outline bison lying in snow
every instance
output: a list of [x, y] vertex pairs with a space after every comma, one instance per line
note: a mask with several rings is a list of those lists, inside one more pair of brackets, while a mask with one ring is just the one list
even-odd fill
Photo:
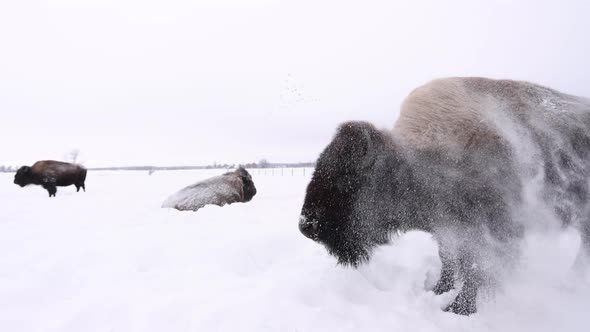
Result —
[[333, 140], [320, 155], [302, 207], [299, 228], [304, 235], [323, 244], [342, 264], [355, 266], [369, 258], [373, 248], [390, 240], [390, 235], [398, 231], [419, 230], [430, 232], [438, 243], [442, 267], [441, 276], [434, 290], [437, 295], [454, 288], [456, 274], [464, 283], [457, 296], [447, 309], [457, 314], [470, 314], [476, 312], [476, 296], [481, 286], [490, 286], [497, 282], [497, 273], [513, 263], [518, 255], [519, 240], [527, 229], [552, 221], [576, 227], [581, 232], [582, 244], [577, 263], [590, 251], [590, 100], [565, 94], [526, 82], [477, 78], [452, 78], [434, 81], [413, 91], [405, 100], [393, 131], [378, 130], [369, 123], [351, 122], [341, 125]]
[[240, 167], [236, 170], [222, 175], [207, 179], [187, 187], [174, 194], [164, 201], [162, 207], [167, 208], [174, 208], [178, 210], [189, 210], [196, 211], [206, 205], [211, 204], [221, 206], [238, 202], [249, 202], [257, 192], [250, 174], [244, 168]]
[[82, 188], [85, 192], [85, 180], [87, 171], [83, 166], [58, 161], [46, 160], [37, 162], [32, 166], [23, 166], [17, 170], [14, 180], [14, 183], [22, 187], [32, 184], [40, 185], [48, 191], [50, 197], [56, 195], [57, 190], [56, 186], [64, 186], [75, 185], [78, 192]]

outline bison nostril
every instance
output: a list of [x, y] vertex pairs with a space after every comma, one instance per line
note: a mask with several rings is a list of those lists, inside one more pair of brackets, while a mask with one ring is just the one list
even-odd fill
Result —
[[317, 221], [306, 221], [303, 217], [300, 221], [299, 225], [299, 229], [302, 234], [311, 239], [316, 240], [317, 240], [318, 236], [318, 230]]

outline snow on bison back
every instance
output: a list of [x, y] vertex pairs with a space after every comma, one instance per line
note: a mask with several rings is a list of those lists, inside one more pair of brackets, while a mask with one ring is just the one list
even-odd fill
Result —
[[351, 122], [341, 125], [332, 141], [320, 155], [302, 207], [299, 228], [304, 235], [323, 244], [342, 264], [355, 266], [369, 259], [373, 248], [389, 241], [391, 234], [398, 231], [419, 230], [430, 232], [438, 243], [442, 267], [441, 276], [433, 292], [440, 294], [454, 288], [456, 274], [464, 285], [446, 310], [467, 315], [476, 312], [477, 291], [483, 286], [490, 287], [498, 281], [497, 271], [514, 263], [518, 253], [519, 240], [526, 230], [542, 222], [526, 216], [532, 202], [526, 190], [535, 182], [534, 201], [546, 208], [549, 220], [576, 227], [581, 232], [582, 244], [577, 264], [583, 255], [590, 253], [590, 207], [588, 198], [590, 163], [590, 100], [561, 93], [551, 89], [525, 82], [479, 78], [447, 78], [433, 81], [413, 91], [402, 104], [400, 115], [392, 131], [379, 130], [366, 122]]
[[167, 198], [162, 205], [163, 208], [174, 208], [181, 211], [186, 210], [196, 211], [206, 205], [211, 204], [221, 206], [238, 202], [247, 202], [251, 200], [256, 193], [256, 189], [250, 174], [244, 168], [240, 167], [232, 172], [228, 172], [222, 175], [210, 178], [199, 182], [184, 188]]

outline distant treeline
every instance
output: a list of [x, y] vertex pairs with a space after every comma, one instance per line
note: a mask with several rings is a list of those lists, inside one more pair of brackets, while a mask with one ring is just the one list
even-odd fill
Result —
[[[248, 169], [267, 168], [292, 168], [315, 167], [315, 163], [311, 162], [289, 163], [272, 163], [264, 161], [256, 163], [234, 164], [217, 164], [202, 166], [134, 166], [112, 167], [91, 167], [87, 170], [101, 170], [116, 171], [120, 170], [141, 171], [150, 171], [173, 170], [188, 170], [211, 169], [231, 169], [236, 168], [240, 165]], [[0, 165], [0, 173], [15, 172], [19, 168], [16, 166], [8, 166]]]
[[241, 166], [248, 169], [265, 168], [292, 168], [315, 167], [315, 163], [311, 162], [303, 162], [299, 163], [257, 163], [235, 164], [217, 164], [202, 166], [136, 166], [114, 167], [101, 167], [87, 168], [90, 170], [103, 170], [116, 171], [121, 170], [140, 171], [185, 170], [217, 169], [233, 169]]

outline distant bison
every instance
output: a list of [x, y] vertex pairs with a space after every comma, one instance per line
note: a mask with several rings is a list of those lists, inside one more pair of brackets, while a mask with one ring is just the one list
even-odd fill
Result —
[[562, 225], [570, 225], [580, 230], [582, 245], [578, 259], [590, 253], [590, 100], [565, 94], [526, 82], [477, 78], [451, 78], [434, 81], [413, 91], [405, 100], [393, 131], [379, 130], [369, 123], [351, 122], [341, 125], [333, 140], [320, 155], [302, 207], [299, 228], [304, 235], [323, 244], [342, 264], [355, 266], [369, 259], [374, 247], [390, 242], [390, 235], [398, 231], [419, 230], [430, 232], [438, 243], [442, 267], [441, 277], [433, 292], [440, 294], [454, 288], [456, 273], [463, 282], [462, 288], [447, 310], [460, 314], [470, 314], [476, 312], [476, 297], [480, 286], [492, 286], [497, 280], [496, 273], [517, 261], [519, 242], [525, 231], [546, 222], [556, 221]]
[[87, 173], [86, 169], [80, 165], [50, 160], [36, 162], [33, 166], [23, 166], [17, 170], [14, 180], [14, 183], [22, 187], [32, 184], [43, 186], [48, 192], [50, 197], [56, 195], [57, 190], [56, 186], [66, 186], [75, 185], [78, 192], [82, 188], [85, 192], [85, 181]]
[[174, 208], [178, 210], [189, 210], [196, 211], [206, 205], [211, 204], [221, 206], [238, 202], [247, 202], [251, 200], [257, 192], [250, 174], [244, 168], [240, 167], [234, 171], [226, 173], [222, 175], [207, 179], [187, 187], [174, 194], [164, 201], [162, 208]]

